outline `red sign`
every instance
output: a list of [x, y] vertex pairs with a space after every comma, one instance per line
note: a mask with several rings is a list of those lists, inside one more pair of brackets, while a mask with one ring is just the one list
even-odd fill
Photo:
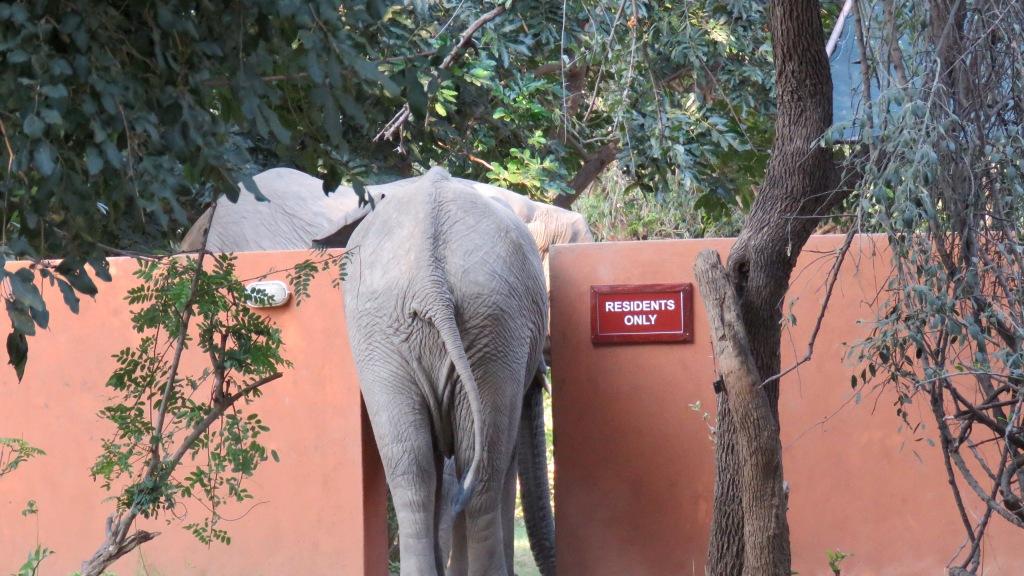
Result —
[[692, 325], [692, 284], [673, 284], [621, 285], [591, 286], [591, 321], [592, 343], [597, 344], [609, 344], [655, 342], [689, 342], [693, 340]]

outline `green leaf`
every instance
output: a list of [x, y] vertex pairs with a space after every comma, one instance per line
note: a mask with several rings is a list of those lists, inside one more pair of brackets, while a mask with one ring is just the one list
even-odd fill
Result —
[[62, 84], [58, 84], [54, 85], [48, 85], [44, 86], [39, 90], [45, 95], [54, 99], [62, 99], [68, 97], [68, 89]]
[[30, 138], [36, 139], [42, 136], [45, 130], [46, 125], [44, 121], [34, 114], [29, 114], [25, 119], [22, 126], [24, 134]]
[[399, 86], [379, 69], [377, 64], [370, 62], [360, 55], [357, 54], [349, 49], [347, 52], [351, 53], [350, 63], [354, 68], [358, 75], [367, 80], [375, 81], [380, 84], [387, 94], [393, 97], [398, 97], [401, 92]]
[[104, 165], [104, 161], [98, 149], [94, 146], [89, 145], [86, 149], [85, 155], [86, 167], [90, 176], [94, 176], [100, 173]]
[[271, 456], [274, 461], [279, 463], [280, 459], [278, 454], [275, 450], [271, 450]]
[[445, 108], [441, 102], [435, 102], [434, 107], [435, 110], [439, 116], [443, 117], [447, 117], [447, 112]]
[[5, 300], [8, 315], [12, 323], [13, 328], [20, 333], [31, 336], [35, 334], [35, 324], [29, 313], [29, 308], [20, 302], [12, 300]]
[[42, 329], [48, 329], [49, 311], [45, 308], [41, 309], [31, 308], [29, 310], [30, 315], [35, 323]]
[[417, 118], [425, 118], [427, 114], [428, 100], [427, 96], [415, 70], [412, 66], [405, 69], [404, 78], [404, 84], [406, 91], [406, 99], [410, 107], [410, 109]]
[[63, 123], [63, 119], [61, 115], [57, 110], [50, 108], [45, 108], [40, 111], [41, 118], [48, 124], [55, 125], [59, 125]]
[[53, 174], [56, 169], [56, 158], [55, 153], [51, 145], [47, 141], [42, 141], [36, 147], [33, 152], [33, 164], [42, 176], [47, 177]]
[[112, 281], [112, 278], [110, 274], [109, 261], [103, 257], [96, 257], [88, 259], [88, 264], [93, 270], [96, 277], [103, 281], [108, 282]]
[[79, 303], [80, 301], [73, 288], [69, 283], [61, 279], [57, 279], [58, 286], [62, 294], [65, 303], [74, 314], [78, 314], [79, 310]]
[[37, 309], [45, 309], [45, 304], [39, 291], [34, 282], [35, 277], [32, 271], [27, 268], [21, 268], [9, 277], [14, 297], [30, 308]]
[[[67, 259], [57, 267], [57, 272], [61, 274], [71, 286], [80, 293], [90, 296], [95, 296], [98, 291], [94, 283], [82, 265], [76, 262], [70, 263]], [[68, 298], [65, 294], [65, 302]]]
[[17, 377], [19, 382], [22, 380], [27, 361], [28, 351], [28, 347], [27, 340], [24, 334], [12, 329], [12, 331], [8, 336], [6, 345], [9, 361], [7, 362], [15, 368]]
[[367, 12], [372, 19], [379, 20], [383, 18], [387, 9], [387, 5], [384, 0], [367, 0]]

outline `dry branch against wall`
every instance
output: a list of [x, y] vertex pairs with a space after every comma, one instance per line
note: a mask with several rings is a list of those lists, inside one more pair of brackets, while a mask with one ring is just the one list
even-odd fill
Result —
[[[993, 0], [932, 0], [915, 4], [879, 0], [876, 8], [869, 2], [857, 12], [865, 72], [876, 84], [875, 103], [858, 122], [874, 129], [860, 139], [870, 150], [870, 161], [860, 163], [865, 194], [861, 202], [876, 213], [875, 225], [886, 234], [894, 266], [871, 335], [859, 346], [863, 385], [873, 379], [891, 390], [897, 415], [915, 426], [921, 423], [908, 405], [924, 399], [930, 407], [954, 505], [967, 540], [954, 556], [949, 573], [959, 575], [984, 572], [984, 535], [993, 522], [1024, 529], [1024, 294], [1024, 238], [1020, 235], [1024, 214], [1024, 142], [1020, 137], [1024, 115], [1024, 51], [1019, 32], [1024, 23], [1024, 3]], [[985, 512], [973, 512], [982, 503]]]
[[776, 423], [769, 400], [761, 386], [762, 381], [750, 349], [736, 294], [716, 251], [704, 250], [697, 257], [694, 271], [707, 314], [716, 363], [732, 408], [732, 421], [735, 426], [740, 467], [740, 487], [744, 525], [745, 552], [743, 574], [754, 576], [790, 576], [788, 559], [776, 552], [788, 546], [785, 541], [788, 537], [780, 442]]

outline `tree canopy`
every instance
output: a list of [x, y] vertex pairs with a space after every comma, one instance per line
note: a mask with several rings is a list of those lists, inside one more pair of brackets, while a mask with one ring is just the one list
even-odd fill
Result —
[[562, 5], [541, 0], [471, 3], [449, 0], [403, 2], [187, 1], [114, 3], [84, 0], [0, 2], [0, 153], [4, 259], [63, 258], [60, 266], [40, 265], [16, 274], [2, 272], [11, 287], [4, 296], [14, 329], [7, 342], [13, 364], [23, 368], [29, 334], [48, 323], [36, 280], [60, 287], [69, 306], [98, 290], [94, 278], [105, 279], [101, 257], [126, 251], [159, 252], [173, 251], [177, 239], [215, 194], [238, 195], [237, 184], [263, 168], [285, 165], [319, 176], [330, 191], [343, 181], [356, 186], [417, 174], [432, 164], [566, 206], [617, 159], [616, 181], [664, 202], [682, 195], [700, 215], [689, 235], [749, 204], [770, 144], [773, 113], [771, 58], [762, 3], [754, 0], [682, 3], [575, 0]]

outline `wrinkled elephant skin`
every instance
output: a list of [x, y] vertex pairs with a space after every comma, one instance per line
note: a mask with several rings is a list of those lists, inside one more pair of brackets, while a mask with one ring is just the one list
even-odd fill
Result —
[[368, 412], [398, 516], [402, 576], [444, 575], [446, 567], [439, 536], [443, 512], [443, 458], [452, 456], [460, 483], [455, 492], [455, 508], [463, 511], [455, 525], [451, 572], [479, 576], [511, 576], [517, 445], [523, 401], [543, 363], [542, 352], [546, 331], [547, 298], [541, 262], [529, 231], [519, 219], [435, 168], [406, 188], [388, 193], [353, 231], [348, 245], [353, 255], [344, 287], [345, 307], [350, 340]]

